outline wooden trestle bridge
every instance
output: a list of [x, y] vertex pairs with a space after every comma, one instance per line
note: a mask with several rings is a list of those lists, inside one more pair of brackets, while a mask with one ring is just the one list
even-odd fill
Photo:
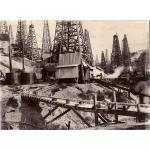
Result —
[[62, 107], [60, 108], [65, 108], [66, 110], [51, 120], [46, 123], [51, 123], [68, 113], [68, 112], [72, 110], [87, 126], [88, 127], [92, 127], [92, 126], [80, 113], [80, 111], [89, 112], [94, 113], [95, 125], [96, 126], [100, 125], [99, 120], [105, 124], [110, 123], [108, 119], [105, 116], [105, 114], [113, 114], [115, 118], [115, 123], [119, 123], [118, 116], [129, 116], [134, 117], [136, 118], [136, 122], [143, 122], [147, 121], [150, 117], [150, 105], [146, 104], [137, 104], [129, 103], [113, 102], [97, 101], [96, 94], [93, 99], [94, 100], [82, 100], [68, 99], [52, 97], [42, 97], [32, 94], [27, 94], [25, 93], [21, 95], [21, 97], [22, 101], [29, 104], [39, 104], [39, 102], [43, 102], [51, 105], [54, 106], [44, 117], [44, 119], [45, 119], [53, 113], [57, 108]]

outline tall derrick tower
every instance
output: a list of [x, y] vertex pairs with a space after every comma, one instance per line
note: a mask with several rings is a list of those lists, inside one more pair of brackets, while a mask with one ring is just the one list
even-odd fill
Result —
[[106, 68], [106, 62], [103, 50], [102, 52], [101, 55], [101, 68], [105, 70]]
[[108, 50], [106, 48], [105, 52], [105, 56], [106, 66], [105, 73], [109, 73], [110, 69], [110, 66], [108, 54]]
[[[92, 61], [90, 57], [89, 46], [88, 46], [86, 45], [90, 43], [85, 44], [85, 39], [81, 22], [79, 21], [57, 21], [56, 24], [55, 36], [54, 40], [53, 53], [53, 58], [55, 63], [59, 63], [58, 64], [56, 68], [56, 79], [63, 80], [73, 79], [74, 80], [77, 82], [83, 82], [89, 80], [90, 76], [90, 66]], [[86, 37], [87, 39], [89, 38], [87, 37]]]
[[63, 22], [61, 21], [57, 21], [56, 23], [55, 32], [54, 41], [52, 53], [52, 60], [50, 61], [57, 63], [58, 63], [58, 60], [61, 47], [62, 36]]
[[80, 21], [57, 21], [56, 24], [55, 36], [54, 40], [53, 53], [55, 60], [55, 62], [58, 62], [58, 55], [61, 53], [74, 53], [75, 51], [80, 52], [81, 52], [82, 57], [87, 64], [87, 57], [88, 57], [86, 53], [87, 53], [85, 47], [83, 32], [82, 25]]
[[94, 64], [94, 63], [92, 51], [90, 39], [88, 30], [86, 28], [84, 31], [84, 35], [85, 47], [86, 51], [85, 49], [86, 55], [87, 56], [86, 59], [88, 60], [86, 60], [92, 67]]
[[109, 62], [108, 54], [108, 50], [106, 48], [105, 53], [105, 59], [107, 65]]
[[24, 50], [24, 54], [26, 57], [27, 51], [27, 30], [26, 21], [24, 20], [19, 20], [18, 22], [17, 29], [16, 38], [15, 45], [16, 45], [14, 49], [14, 56], [18, 56], [20, 57], [22, 56], [23, 48]]
[[147, 80], [150, 81], [150, 20], [149, 22], [149, 27], [148, 40], [148, 48], [146, 52], [146, 56], [145, 67], [145, 73], [147, 77]]
[[96, 54], [95, 65], [95, 66], [99, 66], [100, 62], [99, 61], [98, 54]]
[[0, 35], [7, 35], [7, 37], [9, 37], [8, 34], [9, 36], [7, 23], [6, 21], [0, 21]]
[[5, 21], [0, 21], [0, 35], [8, 35], [8, 29], [7, 22]]
[[5, 21], [0, 21], [0, 51], [2, 51], [7, 54], [8, 54], [8, 53], [9, 49], [8, 51], [9, 41], [9, 36], [7, 22]]
[[35, 61], [42, 59], [41, 58], [41, 53], [39, 49], [38, 50], [38, 46], [35, 33], [34, 25], [31, 23], [31, 25], [29, 25], [29, 31], [27, 39], [27, 55], [26, 55], [28, 59]]
[[122, 60], [123, 64], [125, 67], [129, 67], [131, 64], [130, 52], [128, 44], [128, 42], [126, 34], [125, 33], [123, 40], [122, 39], [123, 44], [122, 55]]
[[118, 35], [114, 35], [113, 38], [113, 44], [111, 56], [111, 62], [112, 68], [115, 68], [121, 65], [122, 64], [122, 60], [120, 46], [119, 42]]
[[12, 57], [14, 53], [14, 45], [15, 43], [13, 33], [12, 27], [13, 26], [9, 25], [9, 38], [11, 46], [11, 52], [12, 56], [11, 54]]
[[43, 34], [42, 47], [41, 58], [44, 59], [48, 57], [51, 57], [52, 53], [52, 47], [50, 34], [49, 27], [47, 19], [45, 22], [44, 20]]
[[10, 67], [10, 72], [12, 72], [12, 53], [13, 53], [12, 49], [12, 45], [14, 41], [13, 37], [12, 36], [12, 27], [13, 26], [9, 25], [9, 62], [10, 66], [9, 69]]
[[12, 25], [9, 25], [9, 30], [10, 34], [9, 32], [11, 44], [14, 44], [15, 43], [13, 34]]

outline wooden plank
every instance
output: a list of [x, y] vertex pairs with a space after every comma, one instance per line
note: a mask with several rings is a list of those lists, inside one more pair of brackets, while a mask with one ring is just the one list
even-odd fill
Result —
[[79, 104], [78, 107], [81, 108], [88, 108], [92, 109], [93, 108], [93, 104]]
[[106, 119], [100, 114], [98, 114], [98, 118], [100, 118], [104, 123], [108, 123]]
[[75, 102], [70, 102], [66, 105], [71, 106], [76, 106], [80, 104], [76, 102]]
[[59, 106], [56, 106], [46, 114], [43, 118], [46, 119], [50, 114], [51, 116], [51, 113], [55, 111]]
[[74, 108], [71, 108], [76, 115], [89, 127], [93, 127], [79, 114]]
[[68, 109], [62, 113], [47, 123], [52, 123], [53, 122], [67, 113], [72, 109]]
[[[57, 101], [55, 100], [60, 101], [58, 100], [62, 101], [63, 104], [64, 103], [66, 102], [63, 102], [64, 99], [64, 101], [69, 99], [62, 98], [52, 97], [47, 98], [42, 96], [43, 97], [38, 97], [38, 98], [33, 94], [22, 94], [22, 97], [29, 98], [33, 98], [33, 97], [37, 99], [41, 98], [43, 100], [48, 101], [46, 102]], [[93, 104], [93, 101], [85, 100], [71, 99], [70, 98], [69, 101], [76, 102], [84, 104]], [[117, 105], [126, 105], [131, 106], [135, 106], [138, 104], [129, 103], [115, 102], [110, 102], [105, 104], [113, 104], [117, 103]], [[150, 107], [150, 104], [139, 104], [140, 107]], [[103, 102], [99, 102], [97, 103], [101, 103]]]

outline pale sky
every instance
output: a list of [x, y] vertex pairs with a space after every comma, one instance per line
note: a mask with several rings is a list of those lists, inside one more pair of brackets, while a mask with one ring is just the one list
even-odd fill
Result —
[[[127, 36], [130, 49], [131, 52], [143, 49], [147, 49], [148, 47], [148, 21], [84, 21], [81, 21], [84, 29], [85, 28], [89, 31], [91, 43], [92, 48], [94, 56], [94, 58], [96, 54], [98, 54], [100, 59], [101, 51], [106, 49], [107, 47], [109, 54], [110, 54], [112, 50], [113, 36], [116, 32], [119, 38], [120, 45], [121, 47], [122, 43], [123, 35], [126, 34]], [[41, 47], [42, 42], [43, 28], [43, 21], [41, 20], [37, 20], [39, 21], [32, 20], [33, 25], [34, 24], [37, 40], [39, 48], [40, 47]], [[49, 20], [49, 25], [51, 36], [52, 42], [54, 38], [54, 36], [56, 21]], [[7, 21], [8, 26], [10, 24], [11, 24], [13, 29], [14, 38], [16, 37], [17, 21], [13, 20], [15, 21]], [[31, 21], [28, 20], [27, 23], [27, 28], [31, 22]]]

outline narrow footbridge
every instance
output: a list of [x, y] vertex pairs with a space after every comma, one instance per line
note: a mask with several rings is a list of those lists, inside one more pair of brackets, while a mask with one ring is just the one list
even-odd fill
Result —
[[113, 102], [97, 101], [96, 96], [92, 99], [94, 100], [85, 100], [71, 99], [67, 99], [55, 97], [50, 97], [36, 96], [38, 95], [24, 93], [21, 96], [22, 101], [27, 103], [30, 104], [38, 104], [41, 102], [43, 102], [49, 104], [53, 106], [53, 109], [49, 110], [49, 112], [44, 116], [44, 120], [45, 119], [50, 115], [57, 109], [60, 107], [63, 108], [67, 109], [66, 110], [48, 122], [49, 123], [51, 123], [58, 119], [72, 110], [88, 127], [92, 127], [92, 126], [80, 113], [80, 111], [89, 112], [94, 113], [95, 125], [96, 126], [100, 125], [99, 122], [99, 121], [104, 123], [105, 124], [110, 123], [109, 119], [105, 117], [106, 115], [104, 114], [110, 114], [114, 115], [115, 121], [119, 123], [118, 116], [129, 116], [134, 117], [136, 118], [136, 122], [144, 122], [150, 119], [150, 105], [146, 104], [137, 104], [129, 103]]

